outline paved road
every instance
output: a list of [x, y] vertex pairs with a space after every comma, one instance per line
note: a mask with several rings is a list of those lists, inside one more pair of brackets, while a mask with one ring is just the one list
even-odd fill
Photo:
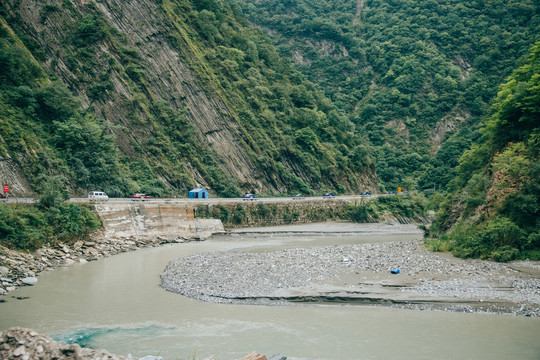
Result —
[[[348, 201], [364, 199], [372, 199], [382, 195], [344, 195], [331, 198], [324, 198], [321, 196], [314, 196], [306, 197], [300, 200], [294, 199], [291, 197], [283, 197], [261, 198], [245, 200], [241, 198], [219, 198], [199, 199], [177, 198], [153, 198], [144, 200], [145, 203], [182, 203], [186, 204], [201, 203], [205, 204], [222, 203], [247, 203], [252, 202], [273, 203], [305, 201], [322, 201], [343, 200]], [[38, 201], [32, 198], [7, 198], [9, 199], [3, 199], [9, 203], [32, 203]], [[142, 200], [136, 200], [129, 198], [110, 198], [108, 202], [116, 203], [127, 202], [142, 202]], [[70, 202], [89, 202], [88, 198], [71, 198]]]

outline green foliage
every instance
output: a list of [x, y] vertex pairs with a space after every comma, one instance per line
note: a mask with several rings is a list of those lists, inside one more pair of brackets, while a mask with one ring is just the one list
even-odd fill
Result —
[[496, 102], [493, 107], [495, 113], [486, 124], [486, 132], [489, 137], [493, 147], [500, 148], [511, 142], [519, 142], [528, 140], [531, 134], [538, 131], [538, 119], [540, 119], [540, 110], [538, 105], [540, 102], [540, 43], [536, 43], [532, 48], [526, 63], [514, 72], [509, 80], [500, 87]]
[[[504, 217], [497, 216], [487, 221], [477, 224], [462, 224], [446, 237], [441, 237], [440, 241], [446, 242], [445, 246], [451, 250], [456, 256], [466, 258], [489, 258], [498, 261], [508, 261], [516, 259], [520, 256], [520, 250], [524, 249], [526, 242], [526, 238], [518, 226], [510, 220]], [[431, 240], [432, 242], [438, 240]]]
[[[395, 190], [398, 186], [438, 191], [462, 189], [480, 169], [489, 180], [494, 171], [516, 180], [517, 163], [527, 166], [518, 181], [499, 185], [526, 188], [534, 164], [528, 132], [534, 131], [538, 112], [537, 50], [531, 52], [531, 59], [503, 89], [493, 115], [482, 134], [495, 144], [516, 143], [508, 152], [499, 147], [474, 145], [455, 169], [459, 155], [477, 141], [479, 119], [486, 114], [497, 87], [538, 34], [538, 5], [530, 0], [476, 2], [464, 7], [460, 1], [390, 3], [378, 0], [367, 1], [357, 14], [358, 1], [276, 1], [173, 0], [156, 2], [161, 20], [151, 38], [176, 51], [180, 62], [187, 67], [204, 94], [220, 108], [235, 141], [255, 168], [247, 170], [253, 183], [243, 183], [231, 178], [232, 169], [226, 169], [225, 156], [212, 148], [212, 130], [197, 129], [181, 91], [165, 102], [155, 86], [156, 77], [139, 47], [116, 29], [93, 3], [75, 7], [70, 1], [41, 5], [42, 20], [55, 21], [55, 31], [62, 33], [66, 39], [54, 39], [53, 30], [30, 34], [16, 2], [5, 6], [6, 21], [11, 28], [0, 26], [0, 123], [1, 129], [0, 154], [14, 160], [36, 190], [40, 186], [38, 174], [64, 174], [71, 193], [99, 188], [121, 197], [133, 191], [145, 191], [156, 196], [176, 195], [201, 182], [220, 196], [238, 196], [242, 190], [259, 190], [260, 184], [286, 192], [312, 193], [327, 188], [349, 193], [365, 186], [365, 179], [375, 179], [375, 169], [386, 190]], [[486, 203], [478, 193], [456, 197], [466, 202], [469, 213]], [[513, 202], [499, 201], [495, 209], [516, 222]], [[536, 212], [530, 188], [524, 198], [527, 212]], [[500, 150], [495, 167], [487, 169], [484, 164]], [[173, 83], [176, 79], [163, 72], [160, 81]], [[501, 198], [513, 200], [517, 193], [507, 192]], [[519, 153], [523, 161], [514, 163], [510, 160]], [[121, 6], [111, 8], [122, 18]], [[295, 66], [279, 55], [294, 59]], [[70, 89], [82, 96], [79, 102]], [[508, 10], [513, 16], [500, 16]]]
[[352, 205], [347, 202], [313, 202], [303, 201], [292, 204], [280, 203], [255, 203], [204, 205], [199, 205], [195, 211], [195, 218], [219, 218], [226, 227], [275, 225], [286, 224], [329, 221], [330, 220], [350, 220], [364, 223], [375, 222], [386, 216], [393, 216], [415, 220], [422, 218], [426, 215], [426, 208], [427, 200], [421, 195], [398, 195], [382, 197]]
[[[120, 175], [117, 146], [114, 137], [105, 124], [86, 111], [82, 110], [79, 102], [60, 81], [46, 81], [44, 73], [37, 63], [8, 36], [0, 38], [0, 61], [5, 60], [4, 65], [11, 71], [3, 72], [0, 78], [0, 114], [0, 124], [4, 131], [2, 137], [5, 143], [5, 152], [16, 161], [36, 190], [50, 188], [49, 179], [42, 174], [63, 174], [66, 178], [61, 181], [63, 190], [69, 187], [84, 189], [107, 186], [119, 181]], [[57, 198], [45, 191], [42, 196], [42, 203], [47, 207], [54, 206]], [[18, 156], [23, 153], [28, 156]]]
[[95, 15], [91, 14], [87, 14], [80, 19], [76, 29], [73, 38], [73, 44], [79, 47], [89, 46], [103, 40], [109, 36], [108, 27], [104, 21]]
[[511, 75], [503, 85], [493, 106], [493, 115], [484, 123], [483, 136], [477, 144], [463, 154], [459, 161], [458, 177], [454, 183], [455, 192], [449, 196], [439, 211], [432, 227], [432, 234], [445, 234], [440, 237], [448, 239], [451, 249], [457, 256], [491, 258], [497, 261], [505, 261], [527, 257], [538, 259], [540, 244], [538, 240], [538, 229], [540, 225], [540, 166], [538, 160], [540, 145], [538, 141], [539, 128], [538, 101], [540, 94], [539, 78], [540, 68], [539, 64], [540, 42], [533, 46], [524, 64]]
[[7, 38], [7, 34], [3, 34], [5, 35], [0, 37], [0, 68], [2, 68], [2, 72], [0, 74], [0, 83], [4, 86], [34, 86], [44, 75], [40, 67], [29, 55], [28, 51], [15, 44]]
[[[279, 184], [285, 185], [285, 191], [309, 193], [326, 185], [336, 188], [340, 183], [347, 190], [351, 189], [361, 174], [373, 170], [364, 164], [371, 164], [369, 147], [362, 138], [353, 136], [351, 123], [315, 86], [307, 81], [288, 64], [280, 59], [270, 41], [256, 28], [245, 26], [245, 22], [228, 3], [216, 1], [195, 1], [189, 17], [180, 16], [186, 9], [182, 1], [170, 1], [164, 5], [176, 27], [186, 29], [197, 36], [187, 39], [182, 33], [178, 34], [178, 43], [184, 45], [175, 47], [187, 63], [191, 63], [200, 77], [216, 86], [206, 86], [207, 93], [220, 97], [234, 110], [243, 145], [263, 176], [275, 174]], [[365, 151], [357, 154], [354, 162], [347, 156], [348, 150], [362, 145]], [[239, 184], [246, 192], [255, 184]], [[347, 135], [340, 129], [352, 132]], [[219, 182], [212, 187], [220, 187]]]
[[[461, 0], [434, 2], [341, 1], [333, 0], [287, 2], [272, 0], [255, 2], [240, 0], [239, 4], [249, 20], [263, 28], [277, 45], [281, 55], [290, 58], [309, 80], [319, 85], [338, 108], [343, 109], [353, 122], [356, 133], [365, 134], [376, 149], [374, 154], [377, 173], [387, 189], [394, 189], [408, 182], [426, 191], [435, 187], [444, 191], [455, 175], [454, 168], [461, 153], [470, 146], [477, 132], [475, 126], [482, 116], [486, 115], [498, 86], [514, 67], [517, 60], [524, 55], [537, 36], [540, 23], [538, 3], [531, 0], [473, 2], [464, 6]], [[538, 99], [524, 91], [517, 94], [523, 100], [525, 115], [521, 120], [530, 123], [538, 114]], [[429, 131], [433, 134], [446, 126], [458, 130], [452, 134], [445, 134], [440, 148], [432, 146]], [[414, 153], [421, 154], [419, 166], [414, 166], [403, 157]], [[301, 97], [293, 97], [293, 104], [309, 108], [310, 101]], [[461, 128], [471, 128], [470, 134], [462, 133]], [[500, 112], [513, 111], [502, 106]]]
[[440, 252], [449, 252], [451, 249], [448, 239], [444, 239], [443, 237], [439, 238], [429, 238], [425, 239], [424, 244], [429, 251]]
[[68, 200], [69, 196], [66, 186], [66, 180], [63, 176], [57, 175], [59, 176], [43, 176], [44, 179], [40, 182], [42, 186], [39, 192], [40, 193], [39, 200], [39, 206], [45, 209], [49, 208], [53, 208], [58, 205]]
[[367, 223], [372, 222], [378, 218], [377, 207], [371, 202], [352, 207], [350, 211], [350, 219], [354, 222], [363, 223]]
[[428, 203], [427, 199], [422, 195], [395, 195], [391, 196], [381, 196], [373, 200], [363, 202], [359, 204], [350, 207], [349, 212], [350, 219], [355, 222], [375, 222], [384, 216], [387, 215], [411, 219], [419, 219], [426, 216]]
[[87, 237], [90, 232], [102, 226], [98, 216], [87, 207], [73, 203], [57, 203], [53, 207], [45, 208], [41, 206], [29, 205], [9, 205], [0, 202], [0, 245], [20, 250], [34, 251], [48, 243], [50, 247], [61, 242], [73, 242]]

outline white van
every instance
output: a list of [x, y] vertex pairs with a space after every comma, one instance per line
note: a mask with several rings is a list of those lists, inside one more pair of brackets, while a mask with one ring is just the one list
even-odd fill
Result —
[[94, 201], [102, 200], [105, 201], [109, 199], [109, 198], [106, 193], [103, 192], [93, 191], [89, 193], [88, 198], [89, 200]]

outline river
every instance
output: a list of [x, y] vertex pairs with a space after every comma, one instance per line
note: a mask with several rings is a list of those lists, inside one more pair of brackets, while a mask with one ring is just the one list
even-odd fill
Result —
[[204, 358], [214, 355], [218, 360], [239, 359], [254, 350], [269, 356], [280, 353], [292, 359], [540, 359], [540, 319], [505, 315], [409, 310], [380, 307], [332, 305], [262, 306], [205, 303], [165, 291], [160, 286], [160, 275], [171, 260], [207, 251], [263, 251], [283, 248], [407, 240], [421, 237], [420, 232], [409, 229], [397, 232], [368, 225], [348, 225], [343, 233], [334, 232], [317, 234], [317, 231], [289, 233], [261, 229], [259, 233], [246, 233], [212, 237], [206, 241], [174, 244], [127, 253], [83, 264], [77, 264], [40, 275], [38, 285], [13, 290], [0, 305], [0, 329], [17, 326], [31, 328], [65, 342], [76, 342], [88, 347], [105, 349], [113, 353], [135, 356], [160, 355], [166, 360]]

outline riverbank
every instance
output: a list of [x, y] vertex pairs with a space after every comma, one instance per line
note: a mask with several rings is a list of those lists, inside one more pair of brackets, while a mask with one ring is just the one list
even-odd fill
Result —
[[[217, 303], [245, 303], [249, 304], [286, 305], [301, 303], [332, 303], [355, 304], [468, 312], [485, 312], [526, 316], [540, 316], [540, 263], [527, 261], [515, 262], [505, 264], [480, 260], [463, 260], [444, 253], [434, 253], [425, 249], [421, 240], [299, 249], [289, 249], [267, 252], [245, 252], [241, 251], [205, 253], [171, 261], [162, 275], [162, 286], [169, 291], [200, 300]], [[281, 228], [265, 228], [265, 232], [279, 232]], [[391, 274], [392, 269], [400, 269], [398, 274]]]
[[[43, 247], [32, 253], [17, 251], [0, 246], [0, 303], [3, 297], [20, 286], [30, 286], [37, 283], [39, 274], [45, 271], [51, 271], [57, 268], [71, 265], [75, 263], [83, 263], [118, 254], [143, 248], [159, 246], [172, 242], [163, 237], [109, 236], [103, 230], [92, 233], [87, 241], [78, 241], [72, 244], [59, 244], [54, 247]], [[193, 238], [184, 237], [178, 238], [175, 242], [189, 241]]]

